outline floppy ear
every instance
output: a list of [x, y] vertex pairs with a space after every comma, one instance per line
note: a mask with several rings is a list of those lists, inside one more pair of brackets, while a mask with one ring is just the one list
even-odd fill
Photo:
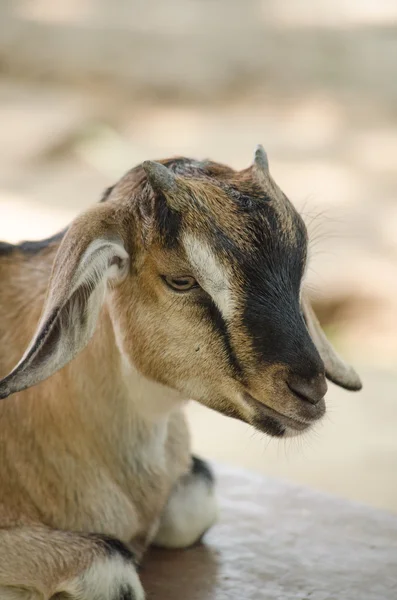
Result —
[[38, 327], [29, 346], [21, 360], [11, 373], [0, 382], [0, 398], [5, 398], [11, 394], [28, 388], [46, 379], [69, 362], [85, 347], [95, 331], [97, 321], [109, 283], [119, 281], [128, 273], [129, 256], [123, 245], [121, 237], [117, 235], [112, 209], [105, 204], [96, 206], [73, 222], [61, 243], [55, 259], [42, 314]]
[[309, 302], [308, 298], [303, 295], [302, 300], [302, 306], [305, 322], [312, 339], [324, 363], [326, 376], [332, 382], [346, 389], [353, 391], [358, 391], [363, 387], [359, 377], [352, 367], [347, 364], [338, 354], [327, 339], [313, 310]]

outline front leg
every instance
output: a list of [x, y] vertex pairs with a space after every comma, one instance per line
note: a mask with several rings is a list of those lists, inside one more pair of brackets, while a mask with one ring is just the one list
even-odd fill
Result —
[[153, 541], [153, 545], [168, 548], [184, 548], [192, 545], [201, 539], [204, 534], [215, 522], [217, 518], [217, 505], [214, 491], [215, 485], [213, 473], [207, 463], [196, 457], [192, 457], [192, 467], [190, 472], [179, 479], [172, 491], [169, 499], [161, 516], [159, 528]]

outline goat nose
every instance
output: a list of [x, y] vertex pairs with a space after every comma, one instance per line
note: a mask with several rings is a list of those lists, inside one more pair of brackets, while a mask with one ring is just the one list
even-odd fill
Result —
[[288, 377], [287, 384], [291, 391], [303, 400], [309, 402], [314, 405], [318, 404], [324, 397], [328, 389], [326, 380], [324, 375], [321, 373], [311, 378], [306, 378], [296, 374], [292, 374]]

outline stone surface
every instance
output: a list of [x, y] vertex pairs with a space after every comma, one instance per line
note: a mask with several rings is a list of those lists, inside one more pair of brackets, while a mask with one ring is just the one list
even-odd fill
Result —
[[218, 468], [221, 521], [205, 536], [205, 545], [185, 551], [151, 551], [143, 565], [142, 576], [150, 600], [395, 600], [397, 596], [397, 517], [305, 489], [247, 473]]

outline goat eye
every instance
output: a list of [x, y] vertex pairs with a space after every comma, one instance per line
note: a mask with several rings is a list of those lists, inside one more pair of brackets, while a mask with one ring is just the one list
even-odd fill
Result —
[[174, 277], [168, 276], [164, 276], [163, 278], [167, 285], [171, 288], [176, 291], [182, 292], [186, 292], [190, 290], [195, 287], [198, 287], [198, 283], [194, 278], [190, 276]]

